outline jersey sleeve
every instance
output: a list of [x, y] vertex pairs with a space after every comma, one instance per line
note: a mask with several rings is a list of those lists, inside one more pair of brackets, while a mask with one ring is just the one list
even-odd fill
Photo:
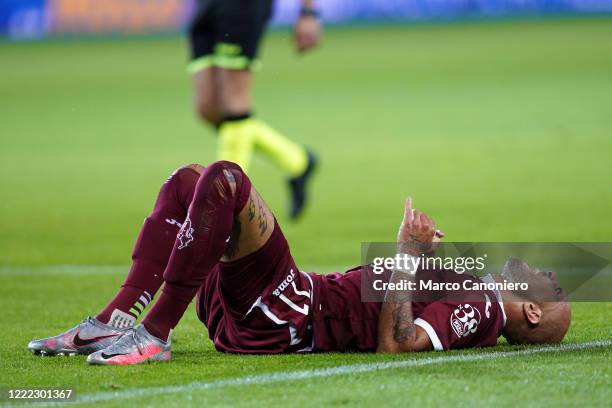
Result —
[[498, 318], [498, 310], [492, 307], [491, 303], [467, 303], [439, 301], [428, 304], [415, 321], [415, 325], [420, 326], [428, 334], [434, 349], [439, 351], [459, 348], [492, 346], [496, 344], [499, 333], [497, 322]]

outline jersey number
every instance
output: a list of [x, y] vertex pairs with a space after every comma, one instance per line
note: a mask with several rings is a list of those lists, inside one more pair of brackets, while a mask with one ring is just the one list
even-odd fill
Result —
[[306, 298], [303, 306], [301, 307], [299, 306], [290, 299], [283, 294], [282, 293], [279, 295], [279, 299], [286, 303], [290, 307], [294, 310], [298, 312], [307, 316], [309, 311], [309, 306], [308, 301], [310, 300], [311, 296], [309, 291], [302, 291], [298, 290], [296, 286], [295, 281], [291, 281], [291, 286], [297, 296]]

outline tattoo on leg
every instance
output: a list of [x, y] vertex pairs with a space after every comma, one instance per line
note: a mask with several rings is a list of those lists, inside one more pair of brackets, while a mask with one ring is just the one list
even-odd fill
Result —
[[248, 216], [249, 222], [251, 222], [255, 216], [256, 207], [252, 195], [250, 198], [249, 196], [248, 211]]
[[258, 200], [259, 210], [258, 219], [260, 232], [260, 236], [264, 236], [263, 235], [267, 229], [267, 215], [265, 211], [265, 207], [261, 200], [261, 199]]
[[255, 193], [249, 197], [247, 213], [249, 222], [257, 222], [259, 231], [262, 237], [266, 231], [268, 227], [267, 214], [267, 208], [265, 204], [259, 195]]

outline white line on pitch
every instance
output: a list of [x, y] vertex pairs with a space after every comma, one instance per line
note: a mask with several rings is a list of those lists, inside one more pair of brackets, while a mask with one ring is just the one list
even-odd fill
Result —
[[91, 403], [121, 399], [179, 393], [245, 385], [257, 385], [278, 382], [284, 382], [336, 376], [348, 374], [362, 373], [401, 368], [460, 362], [469, 362], [545, 353], [581, 350], [591, 348], [612, 346], [612, 340], [602, 340], [582, 343], [564, 344], [559, 345], [530, 348], [522, 350], [499, 352], [494, 351], [485, 353], [409, 359], [407, 360], [348, 365], [317, 369], [279, 372], [267, 374], [261, 374], [222, 380], [206, 382], [195, 382], [183, 385], [144, 388], [121, 391], [96, 393], [78, 397], [73, 403]]
[[85, 276], [88, 275], [111, 275], [122, 274], [126, 275], [129, 270], [129, 265], [55, 265], [49, 266], [0, 266], [0, 277], [27, 276], [36, 276], [43, 277], [47, 275]]
[[[55, 265], [53, 266], [0, 266], [0, 277], [27, 276], [63, 275], [70, 276], [105, 275], [113, 275], [122, 274], [127, 275], [130, 265]], [[354, 266], [352, 265], [342, 266], [318, 265], [308, 265], [303, 271], [315, 271], [321, 273], [327, 273], [331, 271], [343, 271]]]

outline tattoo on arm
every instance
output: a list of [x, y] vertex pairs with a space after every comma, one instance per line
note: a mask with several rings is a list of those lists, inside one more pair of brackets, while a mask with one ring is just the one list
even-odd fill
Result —
[[412, 308], [410, 303], [396, 303], [392, 314], [393, 320], [393, 335], [395, 342], [401, 343], [414, 336], [416, 332], [416, 328], [413, 321], [413, 317]]
[[[396, 342], [401, 343], [413, 337], [416, 333], [416, 328], [414, 321], [412, 307], [412, 297], [411, 290], [401, 290], [388, 291], [385, 298], [385, 301], [393, 304], [392, 316], [393, 328], [393, 337]], [[410, 279], [411, 275], [399, 272], [394, 272], [389, 281], [397, 284], [406, 279]]]

